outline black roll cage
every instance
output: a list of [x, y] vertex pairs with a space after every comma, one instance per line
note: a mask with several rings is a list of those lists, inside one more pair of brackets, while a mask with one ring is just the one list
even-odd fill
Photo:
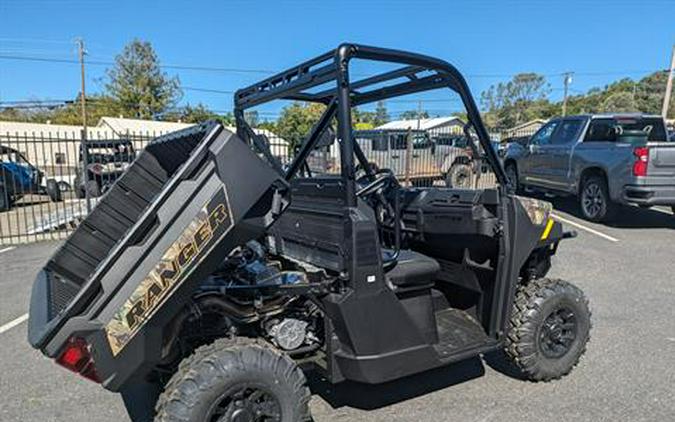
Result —
[[[473, 126], [491, 167], [497, 178], [501, 190], [507, 185], [506, 176], [497, 156], [490, 144], [489, 135], [483, 123], [478, 109], [464, 78], [456, 68], [447, 62], [428, 56], [397, 50], [347, 43], [335, 49], [257, 83], [237, 91], [234, 96], [234, 111], [237, 127], [237, 135], [247, 142], [254, 144], [287, 180], [292, 179], [302, 167], [306, 159], [333, 118], [337, 118], [338, 126], [336, 137], [340, 140], [341, 176], [345, 181], [346, 203], [349, 207], [356, 206], [354, 154], [365, 170], [370, 171], [365, 156], [356, 142], [341, 142], [346, 138], [352, 140], [351, 107], [358, 106], [404, 95], [447, 87], [459, 94], [467, 113], [468, 122]], [[244, 110], [279, 99], [321, 103], [327, 106], [323, 114], [301, 146], [294, 160], [285, 172], [271, 153], [266, 142], [252, 130], [244, 118]], [[398, 69], [351, 82], [349, 74], [350, 60], [359, 59], [405, 65]], [[313, 88], [331, 82], [336, 81], [336, 87], [317, 92], [307, 92]], [[402, 78], [406, 81], [365, 90], [369, 87]]]

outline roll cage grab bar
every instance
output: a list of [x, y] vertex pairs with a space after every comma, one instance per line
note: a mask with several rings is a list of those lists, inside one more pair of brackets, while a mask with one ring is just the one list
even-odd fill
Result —
[[[446, 87], [458, 93], [467, 112], [469, 122], [474, 128], [489, 162], [501, 186], [506, 186], [506, 176], [490, 143], [490, 139], [475, 102], [464, 78], [456, 68], [447, 62], [428, 56], [396, 50], [353, 44], [342, 44], [338, 48], [236, 92], [234, 96], [234, 111], [237, 127], [237, 134], [248, 143], [253, 143], [288, 181], [295, 176], [333, 118], [337, 116], [338, 126], [336, 136], [338, 140], [352, 139], [351, 107], [358, 106], [400, 96]], [[261, 137], [256, 135], [244, 119], [244, 110], [279, 99], [301, 101], [324, 104], [327, 108], [303, 143], [290, 167], [284, 172]], [[346, 204], [351, 207], [356, 206], [354, 154], [367, 172], [372, 175], [362, 152], [356, 142], [340, 142], [341, 169], [346, 191]], [[405, 66], [398, 69], [352, 82], [349, 76], [349, 62], [355, 58], [359, 59], [400, 64]], [[336, 81], [336, 87], [316, 92], [309, 92], [312, 88]], [[383, 82], [393, 82], [391, 86], [380, 86]]]

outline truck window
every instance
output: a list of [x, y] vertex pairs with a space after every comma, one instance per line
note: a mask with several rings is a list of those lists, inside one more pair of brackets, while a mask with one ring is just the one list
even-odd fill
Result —
[[534, 145], [548, 145], [550, 142], [553, 134], [559, 123], [558, 121], [554, 121], [547, 124], [538, 131], [532, 138], [530, 143]]
[[556, 131], [552, 135], [550, 143], [556, 145], [564, 145], [570, 143], [577, 138], [581, 129], [583, 125], [583, 120], [577, 119], [573, 119], [569, 120], [566, 120], [561, 123]]
[[616, 142], [616, 133], [614, 127], [615, 124], [614, 119], [595, 119], [591, 121], [588, 131], [585, 136], [584, 142]]
[[648, 140], [654, 142], [659, 141], [663, 142], [667, 140], [664, 124], [662, 119], [658, 118], [640, 118], [636, 119], [626, 118], [628, 119], [619, 118], [617, 121], [617, 125], [621, 127], [625, 131], [645, 131], [649, 133]]
[[391, 149], [394, 150], [403, 150], [407, 149], [407, 134], [401, 134], [397, 135], [392, 135], [391, 138]]
[[386, 136], [378, 136], [372, 139], [371, 149], [374, 151], [387, 151], [387, 141]]

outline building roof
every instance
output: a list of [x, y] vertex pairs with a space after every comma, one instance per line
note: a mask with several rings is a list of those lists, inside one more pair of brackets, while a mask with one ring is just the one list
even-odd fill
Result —
[[463, 126], [464, 122], [460, 118], [453, 116], [449, 116], [445, 117], [441, 117], [421, 119], [401, 120], [391, 121], [374, 129], [411, 129], [430, 130], [438, 127], [451, 125], [454, 124]]
[[[148, 136], [158, 136], [193, 126], [195, 124], [187, 123], [108, 117], [102, 117], [96, 126], [87, 128], [88, 139], [96, 139], [117, 138], [131, 135]], [[66, 138], [79, 139], [83, 127], [76, 125], [62, 125], [25, 122], [0, 121], [0, 138], [8, 134], [13, 137], [24, 133], [28, 135], [50, 134], [52, 136], [62, 136]], [[288, 145], [288, 142], [269, 130], [263, 129], [253, 129], [255, 133], [265, 135], [272, 145]], [[225, 129], [236, 133], [236, 127], [226, 126]]]
[[515, 126], [509, 129], [509, 131], [516, 131], [521, 130], [527, 128], [531, 126], [537, 125], [541, 126], [547, 122], [547, 120], [543, 119], [535, 119], [528, 121]]
[[99, 121], [97, 127], [102, 128], [107, 128], [119, 135], [132, 134], [163, 134], [172, 132], [194, 126], [194, 124], [187, 123], [160, 121], [135, 119], [108, 117], [102, 117]]
[[[79, 138], [82, 130], [82, 126], [74, 125], [63, 125], [43, 123], [22, 122], [8, 121], [0, 121], [0, 136], [10, 135], [14, 136], [19, 135], [24, 133], [30, 135], [50, 134], [54, 136], [58, 135], [65, 137]], [[104, 128], [94, 127], [88, 127], [88, 138], [102, 138], [113, 135], [111, 131]]]

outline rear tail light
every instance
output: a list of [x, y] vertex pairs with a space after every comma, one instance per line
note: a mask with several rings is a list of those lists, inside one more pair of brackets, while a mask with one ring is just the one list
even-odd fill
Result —
[[99, 383], [101, 382], [96, 371], [91, 353], [91, 347], [87, 344], [85, 340], [78, 338], [73, 338], [68, 341], [64, 350], [56, 360], [58, 364], [95, 382]]
[[633, 152], [636, 158], [636, 159], [633, 165], [633, 176], [646, 176], [647, 172], [649, 157], [649, 149], [646, 147], [639, 147], [635, 148]]
[[102, 164], [98, 163], [94, 163], [89, 166], [89, 169], [92, 173], [97, 174], [97, 175], [102, 173], [104, 168]]

